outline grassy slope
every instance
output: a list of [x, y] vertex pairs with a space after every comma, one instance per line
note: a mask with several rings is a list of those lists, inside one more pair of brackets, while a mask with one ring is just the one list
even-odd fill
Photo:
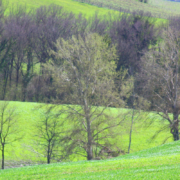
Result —
[[[32, 138], [33, 133], [34, 135], [34, 130], [33, 125], [38, 119], [42, 118], [41, 110], [35, 108], [39, 105], [38, 103], [16, 102], [11, 102], [9, 105], [17, 107], [16, 112], [18, 116], [18, 119], [22, 132], [21, 132], [24, 138], [19, 142], [17, 142], [11, 145], [6, 145], [6, 167], [10, 167], [17, 163], [17, 167], [19, 164], [23, 164], [23, 161], [31, 163], [34, 163], [38, 161], [45, 161], [45, 159], [41, 157], [38, 157], [36, 153], [33, 153], [31, 147], [35, 148]], [[168, 130], [160, 134], [154, 141], [150, 143], [150, 138], [153, 136], [154, 132], [158, 130], [161, 126], [158, 117], [151, 113], [147, 115], [144, 114], [135, 121], [135, 125], [133, 129], [132, 139], [132, 143], [131, 152], [135, 152], [162, 144], [163, 140], [167, 137], [171, 135]], [[127, 151], [128, 147], [128, 135], [130, 124], [128, 118], [123, 127], [119, 127], [115, 130], [122, 132], [122, 136], [120, 136], [113, 140], [118, 142], [121, 149]], [[149, 123], [152, 119], [155, 122], [147, 129]], [[115, 113], [116, 109], [112, 108], [110, 113]], [[75, 155], [72, 160], [77, 160]], [[172, 141], [171, 137], [168, 141]], [[78, 157], [78, 160], [82, 158]]]
[[11, 169], [0, 171], [0, 179], [4, 180], [23, 179], [67, 179], [93, 179], [91, 180], [98, 179], [118, 179], [116, 180], [123, 179], [158, 179], [174, 179], [172, 180], [180, 179], [179, 169], [180, 167], [180, 141], [177, 141], [160, 146], [140, 152], [118, 157], [118, 158], [111, 159], [99, 161], [82, 161], [70, 163], [59, 163], [48, 165], [42, 165], [27, 167]]
[[170, 13], [175, 14], [180, 15], [180, 2], [175, 2], [164, 0], [149, 0], [149, 4], [150, 4], [157, 7], [157, 8], [162, 9], [167, 12], [172, 12]]
[[64, 9], [70, 12], [72, 12], [76, 14], [82, 13], [83, 14], [87, 17], [94, 15], [94, 14], [97, 10], [101, 15], [108, 14], [108, 12], [116, 13], [115, 12], [115, 11], [102, 8], [99, 8], [95, 6], [90, 5], [83, 3], [76, 2], [72, 0], [9, 0], [9, 2], [8, 6], [10, 7], [11, 6], [22, 5], [24, 6], [25, 4], [28, 9], [35, 8], [37, 8], [41, 6], [53, 4], [56, 4], [61, 6], [65, 8]]
[[[8, 14], [10, 7], [16, 7], [17, 5], [21, 5], [26, 6], [27, 9], [37, 8], [41, 6], [44, 6], [52, 4], [56, 4], [61, 6], [67, 11], [72, 12], [78, 15], [80, 13], [81, 13], [87, 18], [93, 16], [97, 11], [101, 16], [108, 15], [108, 13], [110, 13], [115, 16], [119, 14], [119, 12], [111, 9], [104, 8], [100, 8], [96, 6], [87, 4], [85, 3], [80, 3], [76, 1], [70, 0], [30, 0], [32, 1], [26, 0], [8, 0], [8, 8], [6, 12]], [[158, 17], [156, 22], [157, 24], [166, 23], [166, 20], [159, 18]], [[146, 8], [143, 8], [143, 10], [146, 10]], [[4, 0], [5, 2], [7, 1], [5, 0]], [[117, 1], [118, 3], [120, 2], [118, 1]], [[115, 5], [116, 7], [116, 4]]]
[[[116, 10], [121, 8], [126, 9], [133, 11], [141, 10], [150, 12], [156, 17], [166, 18], [172, 15], [180, 15], [180, 3], [174, 2], [169, 2], [165, 0], [149, 0], [148, 3], [142, 3], [137, 0], [89, 0], [89, 4], [91, 4], [103, 7], [108, 7]], [[83, 0], [74, 0], [80, 2]]]

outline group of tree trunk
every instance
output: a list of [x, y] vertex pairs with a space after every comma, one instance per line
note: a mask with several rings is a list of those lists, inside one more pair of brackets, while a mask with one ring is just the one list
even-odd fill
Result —
[[[46, 7], [41, 7], [28, 13], [21, 7], [11, 10], [8, 16], [0, 15], [0, 100], [7, 100], [31, 101], [55, 104], [66, 104], [58, 110], [56, 115], [51, 114], [54, 108], [57, 112], [57, 106], [51, 106], [36, 125], [38, 140], [44, 150], [49, 164], [52, 157], [64, 148], [67, 156], [75, 153], [84, 156], [89, 160], [94, 158], [101, 154], [102, 149], [108, 149], [107, 153], [110, 152], [109, 148], [112, 144], [109, 139], [118, 135], [114, 133], [113, 129], [119, 126], [126, 119], [126, 114], [122, 115], [117, 114], [113, 116], [109, 107], [125, 107], [132, 108], [133, 112], [131, 116], [130, 142], [134, 119], [134, 114], [136, 109], [147, 110], [154, 110], [161, 116], [163, 120], [167, 120], [170, 124], [164, 128], [169, 128], [174, 140], [179, 140], [180, 85], [180, 70], [179, 65], [180, 35], [178, 31], [179, 18], [171, 19], [169, 25], [156, 24], [156, 20], [149, 15], [141, 12], [114, 16], [112, 15], [101, 17], [97, 14], [87, 20], [81, 15], [75, 16], [74, 14], [65, 12], [62, 7], [53, 5]], [[70, 124], [65, 133], [62, 128], [64, 121], [57, 120], [63, 115], [63, 119]], [[0, 137], [2, 152], [5, 144], [1, 139], [4, 135], [0, 128]], [[3, 126], [4, 120], [4, 116], [2, 112], [0, 125]], [[59, 150], [59, 144], [63, 145]], [[57, 157], [61, 159], [63, 155]], [[130, 143], [128, 151], [130, 151]]]

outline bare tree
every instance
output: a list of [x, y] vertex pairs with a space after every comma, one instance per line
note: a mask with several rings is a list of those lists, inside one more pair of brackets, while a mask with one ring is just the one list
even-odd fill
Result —
[[62, 136], [64, 132], [63, 125], [63, 119], [60, 119], [60, 114], [54, 113], [51, 111], [52, 107], [53, 106], [47, 106], [49, 107], [45, 107], [45, 109], [42, 113], [41, 119], [39, 121], [35, 122], [34, 126], [36, 134], [34, 135], [35, 139], [39, 147], [38, 148], [47, 159], [47, 163], [50, 164], [52, 159], [61, 160], [61, 156], [62, 157], [60, 154], [61, 152], [60, 150], [62, 143], [61, 141], [63, 136]]
[[19, 131], [17, 118], [15, 116], [15, 109], [11, 107], [10, 106], [8, 102], [3, 102], [0, 106], [0, 145], [2, 157], [2, 169], [4, 169], [4, 165], [5, 157], [4, 152], [5, 154], [5, 146], [16, 141], [20, 140], [23, 137], [20, 135], [20, 131]]
[[167, 30], [163, 32], [163, 38], [164, 40], [159, 47], [152, 48], [143, 58], [144, 70], [142, 77], [146, 77], [147, 82], [145, 87], [146, 95], [149, 95], [149, 100], [152, 104], [152, 106], [161, 117], [169, 122], [169, 127], [171, 132], [173, 136], [174, 141], [179, 140], [179, 124], [180, 102], [180, 65], [180, 60], [179, 62], [180, 54], [180, 43], [179, 39], [180, 35], [179, 32], [168, 28]]
[[[73, 37], [67, 41], [60, 39], [57, 43], [57, 48], [58, 52], [52, 52], [56, 57], [58, 59], [64, 59], [64, 64], [59, 67], [51, 65], [51, 70], [53, 75], [53, 79], [58, 88], [57, 91], [66, 91], [67, 93], [66, 99], [68, 99], [71, 103], [76, 105], [65, 105], [65, 111], [67, 115], [67, 120], [69, 120], [71, 125], [70, 127], [68, 142], [68, 150], [72, 153], [76, 153], [85, 156], [89, 160], [93, 159], [96, 150], [105, 147], [107, 143], [109, 147], [113, 144], [108, 139], [115, 135], [112, 129], [120, 125], [123, 118], [117, 119], [118, 113], [112, 114], [111, 110], [109, 107], [118, 105], [125, 106], [124, 102], [117, 93], [114, 78], [116, 74], [115, 69], [116, 50], [115, 46], [110, 47], [103, 39], [104, 38], [96, 34], [87, 34], [84, 39], [80, 36], [77, 38]], [[123, 79], [120, 75], [122, 81], [116, 81], [123, 86]]]

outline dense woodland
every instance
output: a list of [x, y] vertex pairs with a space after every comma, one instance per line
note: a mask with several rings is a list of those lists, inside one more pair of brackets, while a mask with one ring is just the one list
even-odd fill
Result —
[[44, 64], [50, 61], [58, 64], [57, 59], [49, 52], [52, 50], [56, 51], [55, 43], [60, 38], [67, 39], [72, 38], [73, 35], [77, 37], [79, 35], [83, 37], [90, 33], [96, 33], [104, 37], [104, 39], [110, 46], [116, 44], [117, 46], [116, 71], [127, 69], [129, 74], [131, 75], [141, 71], [141, 64], [140, 60], [144, 53], [151, 45], [155, 45], [160, 37], [159, 34], [162, 30], [159, 29], [162, 27], [155, 27], [155, 20], [150, 17], [152, 16], [143, 17], [146, 15], [142, 12], [134, 13], [130, 16], [125, 14], [114, 19], [110, 14], [106, 17], [100, 17], [96, 14], [88, 20], [81, 15], [77, 17], [74, 14], [65, 12], [62, 8], [54, 5], [47, 7], [41, 7], [35, 11], [28, 13], [21, 7], [11, 12], [9, 16], [4, 17], [2, 11], [1, 18], [1, 94], [0, 96], [2, 100], [32, 101], [39, 102], [51, 102], [51, 99], [55, 98], [57, 95], [52, 85], [53, 77], [48, 76], [43, 69]]
[[[1, 6], [0, 17], [0, 100], [17, 101], [40, 102], [54, 104], [68, 104], [68, 107], [57, 115], [68, 111], [68, 118], [71, 118], [75, 124], [81, 121], [75, 119], [85, 119], [81, 125], [69, 132], [68, 137], [63, 137], [62, 141], [71, 142], [71, 144], [66, 143], [68, 152], [74, 153], [75, 146], [77, 151], [81, 152], [81, 148], [87, 152], [87, 159], [90, 160], [97, 156], [96, 151], [93, 155], [92, 146], [104, 148], [99, 138], [105, 138], [108, 134], [101, 134], [106, 130], [119, 125], [119, 122], [106, 122], [104, 119], [112, 118], [104, 114], [104, 110], [109, 107], [124, 107], [134, 109], [139, 109], [149, 111], [155, 111], [166, 120], [169, 122], [169, 129], [173, 136], [174, 140], [179, 140], [179, 115], [180, 83], [179, 54], [180, 44], [179, 35], [180, 17], [169, 18], [169, 23], [164, 24], [159, 22], [148, 13], [141, 12], [133, 12], [130, 14], [108, 15], [103, 17], [96, 14], [92, 17], [86, 20], [80, 13], [78, 16], [64, 11], [62, 7], [52, 5], [38, 8], [38, 9], [27, 12], [24, 7], [12, 8], [8, 15], [4, 15], [4, 6]], [[46, 114], [45, 119], [38, 125], [39, 133], [44, 133], [43, 126], [45, 124], [52, 128], [56, 129], [58, 123], [56, 118]], [[49, 143], [47, 157], [49, 163], [54, 149], [52, 149]], [[79, 138], [79, 134], [87, 133], [87, 141]], [[104, 122], [109, 123], [107, 128], [101, 126]], [[53, 143], [59, 142], [59, 134]], [[78, 107], [74, 109], [71, 105], [79, 105], [79, 110]], [[173, 113], [173, 118], [168, 114]], [[48, 119], [52, 122], [48, 125]], [[98, 118], [103, 117], [103, 121]], [[79, 149], [76, 148], [79, 143]], [[97, 108], [101, 106], [101, 110]], [[77, 137], [74, 139], [69, 137]]]

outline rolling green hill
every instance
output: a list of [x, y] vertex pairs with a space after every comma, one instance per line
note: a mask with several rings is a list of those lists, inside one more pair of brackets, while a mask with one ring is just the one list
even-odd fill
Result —
[[141, 10], [139, 11], [151, 12], [154, 17], [161, 18], [168, 18], [169, 16], [180, 15], [180, 3], [178, 2], [172, 2], [164, 0], [148, 0], [148, 3], [139, 2], [138, 0], [76, 0], [74, 1], [83, 2], [100, 7], [103, 7], [116, 10], [122, 9], [124, 10], [137, 11]]
[[[15, 102], [10, 102], [9, 106], [16, 109], [16, 115], [21, 131], [22, 136], [23, 134], [23, 139], [17, 142], [7, 145], [5, 151], [5, 167], [15, 167], [27, 165], [29, 164], [44, 163], [46, 162], [46, 159], [35, 151], [37, 147], [34, 143], [34, 126], [35, 122], [42, 118], [42, 111], [39, 107], [39, 103]], [[135, 152], [153, 147], [162, 144], [167, 137], [172, 137], [168, 129], [159, 134], [159, 136], [153, 141], [151, 141], [151, 137], [153, 136], [155, 132], [159, 130], [163, 125], [158, 117], [153, 113], [144, 113], [140, 116], [136, 118], [133, 129], [132, 140], [131, 152]], [[128, 148], [129, 134], [130, 122], [131, 118], [127, 118], [125, 122], [115, 130], [121, 132], [121, 136], [120, 136], [115, 139], [118, 143], [119, 148], [127, 152]], [[71, 161], [84, 160], [86, 159], [80, 156], [74, 155], [71, 157]], [[114, 108], [111, 108], [111, 113], [115, 113], [118, 111]], [[120, 109], [121, 112], [128, 111], [125, 109]], [[172, 141], [172, 138], [169, 138], [168, 141]], [[152, 121], [153, 123], [149, 125]]]
[[[26, 0], [8, 0], [8, 7], [16, 7], [17, 5], [21, 5], [26, 6], [27, 9], [36, 8], [37, 8], [45, 5], [56, 4], [65, 8], [64, 9], [70, 12], [72, 12], [76, 14], [82, 13], [83, 14], [87, 17], [94, 15], [94, 13], [98, 11], [100, 15], [108, 14], [108, 12], [115, 13], [117, 13], [116, 9], [117, 10], [118, 10], [122, 8], [126, 10], [136, 11], [138, 10], [142, 10], [146, 12], [151, 12], [154, 17], [161, 18], [168, 18], [169, 16], [176, 15], [180, 15], [180, 3], [176, 2], [172, 2], [160, 0], [156, 1], [157, 0], [149, 0], [148, 3], [142, 3], [136, 0], [90, 0], [86, 1], [82, 0], [30, 0], [32, 1]], [[10, 8], [5, 12], [8, 13], [9, 9]], [[5, 0], [4, 0], [5, 4], [7, 4]]]
[[175, 15], [180, 15], [180, 2], [176, 2], [161, 0], [156, 1], [158, 0], [150, 0], [149, 3], [150, 4], [156, 7], [165, 11], [165, 13], [168, 12], [168, 13], [172, 13], [173, 15], [177, 14]]
[[[136, 119], [133, 129], [131, 150], [132, 154], [120, 156], [116, 158], [112, 159], [97, 161], [82, 161], [86, 158], [74, 155], [71, 158], [72, 161], [82, 160], [78, 162], [66, 162], [47, 165], [42, 165], [25, 167], [5, 170], [0, 172], [0, 179], [80, 179], [179, 179], [180, 157], [180, 141], [174, 142], [159, 146], [169, 137], [170, 137], [166, 142], [171, 142], [172, 140], [169, 130], [162, 131], [152, 142], [152, 137], [162, 126], [166, 125], [166, 122], [162, 122], [161, 119], [153, 113], [144, 113]], [[15, 167], [31, 165], [32, 164], [45, 163], [46, 159], [35, 151], [36, 146], [32, 138], [34, 134], [33, 124], [42, 117], [41, 110], [39, 107], [40, 103], [15, 102], [10, 102], [11, 106], [16, 107], [16, 113], [21, 132], [23, 139], [17, 142], [7, 145], [5, 151], [5, 167]], [[81, 13], [88, 17], [92, 16], [97, 10], [101, 15], [108, 14], [108, 12], [117, 13], [117, 11], [108, 9], [107, 2], [112, 4], [111, 9], [117, 9], [117, 7], [134, 10], [140, 9], [150, 11], [155, 14], [156, 17], [161, 17], [165, 18], [173, 13], [173, 15], [180, 14], [180, 4], [175, 5], [169, 2], [169, 11], [165, 5], [164, 7], [163, 1], [158, 1], [157, 5], [154, 0], [150, 1], [150, 4], [143, 4], [136, 1], [116, 0], [101, 0], [105, 4], [100, 7], [71, 0], [9, 0], [8, 8], [6, 12], [8, 14], [10, 7], [18, 5], [26, 6], [28, 10], [32, 8], [36, 8], [45, 5], [49, 5], [53, 3], [62, 6], [65, 10], [77, 14]], [[116, 138], [118, 145], [123, 151], [127, 152], [128, 146], [129, 135], [130, 119], [126, 119], [125, 123], [120, 126], [116, 131], [120, 131], [122, 135]], [[113, 113], [117, 110], [112, 108], [111, 111]], [[120, 111], [127, 111], [127, 109], [120, 109]]]
[[[109, 13], [107, 12], [112, 12], [114, 13], [115, 11], [103, 8], [101, 8], [94, 6], [83, 3], [81, 3], [71, 0], [30, 0], [32, 1], [26, 0], [9, 0], [8, 7], [12, 7], [12, 6], [15, 7], [18, 5], [20, 5], [24, 6], [28, 9], [35, 8], [37, 8], [41, 6], [44, 6], [52, 4], [56, 4], [63, 7], [66, 10], [70, 12], [72, 12], [76, 14], [82, 13], [82, 14], [86, 15], [86, 17], [92, 16], [97, 11], [102, 15]], [[9, 8], [7, 10], [7, 14], [9, 10]]]
[[25, 167], [21, 168], [9, 169], [0, 171], [0, 179], [12, 180], [31, 179], [49, 179], [53, 180], [62, 179], [75, 179], [79, 180], [84, 179], [93, 179], [91, 180], [98, 179], [104, 180], [106, 179], [110, 180], [111, 179], [116, 180], [123, 179], [153, 179], [160, 180], [158, 179], [169, 180], [171, 179], [176, 180], [180, 179], [179, 169], [180, 167], [180, 141], [170, 143], [160, 146], [136, 153], [134, 153], [127, 155], [121, 156], [117, 158], [97, 161], [83, 161], [68, 163], [70, 162], [63, 163], [59, 163], [48, 165], [42, 165]]

